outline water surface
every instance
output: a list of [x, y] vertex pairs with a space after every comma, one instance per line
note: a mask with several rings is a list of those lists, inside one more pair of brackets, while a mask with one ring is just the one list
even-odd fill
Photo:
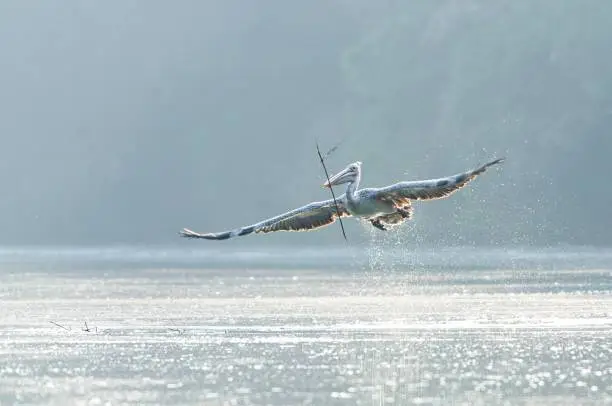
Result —
[[50, 248], [44, 249], [4, 248], [0, 268], [0, 404], [96, 405], [407, 405], [414, 404], [437, 405], [593, 405], [612, 404], [612, 253], [596, 249], [548, 250], [474, 250], [458, 249], [413, 251], [283, 250], [180, 249], [119, 247], [80, 249]]

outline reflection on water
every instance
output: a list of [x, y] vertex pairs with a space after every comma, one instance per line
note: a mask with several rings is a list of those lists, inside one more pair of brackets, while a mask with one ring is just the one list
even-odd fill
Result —
[[594, 251], [510, 251], [444, 250], [416, 252], [402, 257], [397, 251], [379, 259], [382, 268], [371, 270], [362, 254], [346, 251], [318, 257], [311, 251], [264, 251], [230, 256], [223, 251], [135, 250], [126, 248], [105, 250], [4, 250], [0, 275], [2, 307], [0, 314], [0, 404], [84, 404], [301, 405], [517, 404], [544, 405], [612, 404], [612, 263], [610, 253]]

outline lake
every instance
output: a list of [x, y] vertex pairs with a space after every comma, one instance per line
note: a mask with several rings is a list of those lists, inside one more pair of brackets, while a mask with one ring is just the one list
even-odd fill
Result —
[[179, 247], [0, 248], [0, 405], [437, 405], [612, 405], [612, 250], [588, 248], [541, 249], [529, 248], [497, 249], [454, 248], [413, 250], [378, 247], [325, 249], [237, 248], [227, 245], [189, 244]]

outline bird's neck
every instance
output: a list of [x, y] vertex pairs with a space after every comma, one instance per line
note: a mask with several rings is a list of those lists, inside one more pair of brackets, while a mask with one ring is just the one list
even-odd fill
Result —
[[349, 183], [347, 187], [346, 196], [347, 200], [351, 203], [355, 203], [357, 200], [356, 192], [358, 188], [360, 181], [360, 177], [358, 176], [355, 180]]

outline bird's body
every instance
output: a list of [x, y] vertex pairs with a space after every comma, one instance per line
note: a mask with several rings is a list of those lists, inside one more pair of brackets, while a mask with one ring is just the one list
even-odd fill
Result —
[[376, 198], [376, 189], [368, 188], [359, 190], [354, 194], [355, 198], [350, 200], [347, 198], [347, 194], [343, 195], [343, 201], [347, 210], [352, 216], [368, 218], [378, 215], [390, 214], [396, 211], [395, 207], [391, 204], [385, 201]]
[[346, 192], [335, 200], [331, 199], [319, 202], [315, 202], [280, 215], [249, 226], [223, 232], [202, 234], [184, 228], [179, 235], [189, 238], [198, 238], [214, 240], [221, 240], [253, 233], [265, 233], [277, 231], [306, 231], [316, 229], [331, 224], [339, 217], [355, 217], [367, 221], [380, 230], [387, 230], [389, 226], [397, 225], [411, 218], [413, 213], [412, 200], [429, 200], [447, 197], [464, 186], [491, 166], [501, 163], [504, 159], [498, 159], [472, 170], [443, 178], [418, 181], [400, 182], [381, 188], [370, 188], [358, 189], [361, 176], [361, 162], [355, 162], [331, 178], [323, 186], [328, 187], [348, 183]]

